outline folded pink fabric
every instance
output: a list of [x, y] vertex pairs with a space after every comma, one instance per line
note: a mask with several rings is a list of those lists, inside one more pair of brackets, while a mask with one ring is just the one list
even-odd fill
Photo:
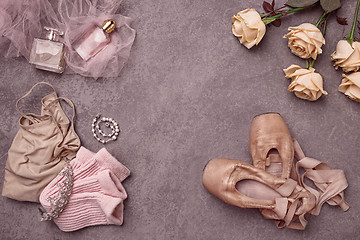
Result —
[[[73, 188], [67, 204], [63, 211], [58, 217], [53, 219], [60, 229], [64, 231], [74, 231], [88, 226], [97, 225], [110, 224], [121, 225], [123, 222], [123, 202], [127, 197], [126, 191], [121, 183], [125, 178], [129, 176], [130, 172], [124, 165], [119, 162], [104, 148], [95, 154], [81, 146], [76, 156], [70, 163], [73, 173]], [[43, 191], [40, 196], [40, 202], [46, 211], [50, 212], [52, 209], [49, 198], [56, 196], [60, 189], [58, 184], [64, 181], [64, 176], [58, 175]]]

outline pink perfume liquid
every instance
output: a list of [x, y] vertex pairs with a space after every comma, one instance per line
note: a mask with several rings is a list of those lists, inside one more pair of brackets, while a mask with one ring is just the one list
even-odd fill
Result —
[[74, 42], [73, 47], [78, 54], [86, 61], [93, 57], [98, 53], [107, 45], [110, 43], [110, 38], [108, 34], [101, 28], [95, 25], [91, 27], [86, 31]]

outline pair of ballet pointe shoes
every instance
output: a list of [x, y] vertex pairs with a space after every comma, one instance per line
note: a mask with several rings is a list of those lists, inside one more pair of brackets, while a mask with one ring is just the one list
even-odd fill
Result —
[[[289, 130], [283, 118], [277, 113], [266, 113], [255, 117], [252, 122], [250, 133], [250, 153], [253, 160], [253, 165], [238, 160], [224, 159], [214, 159], [208, 162], [203, 172], [203, 186], [211, 193], [227, 203], [243, 208], [258, 208], [265, 218], [274, 220], [278, 228], [286, 227], [301, 230], [305, 229], [307, 222], [305, 215], [319, 215], [322, 205], [326, 202], [331, 205], [339, 205], [343, 211], [348, 210], [349, 206], [344, 199], [344, 191], [348, 185], [343, 170], [331, 169], [327, 164], [305, 156], [298, 142], [291, 137]], [[304, 181], [305, 177], [311, 180], [314, 186], [309, 186]]]

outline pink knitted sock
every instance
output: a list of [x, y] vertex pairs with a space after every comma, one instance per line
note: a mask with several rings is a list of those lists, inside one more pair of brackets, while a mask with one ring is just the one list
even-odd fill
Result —
[[76, 155], [76, 159], [80, 162], [85, 162], [93, 157], [95, 154], [96, 153], [92, 152], [89, 150], [82, 146], [81, 146]]
[[77, 161], [71, 161], [71, 166], [72, 164], [73, 171], [81, 172], [73, 175], [77, 178], [82, 178], [85, 176], [92, 175], [102, 170], [107, 169], [111, 170], [118, 178], [121, 182], [125, 179], [130, 175], [130, 171], [122, 164], [117, 160], [104, 148], [100, 150], [95, 154], [83, 147], [81, 147], [76, 156]]
[[[76, 155], [76, 156], [70, 163], [73, 173], [73, 181], [77, 180], [83, 177], [86, 177], [88, 173], [86, 169], [92, 166], [91, 162], [87, 162], [90, 164], [83, 164], [92, 159], [92, 157], [96, 154], [81, 146]], [[59, 191], [59, 187], [58, 184], [64, 181], [65, 177], [60, 174], [59, 173], [46, 187], [47, 191], [46, 191], [48, 196], [53, 196]]]
[[121, 182], [127, 178], [130, 174], [130, 172], [128, 168], [127, 168], [113, 157], [105, 148], [103, 148], [97, 153], [92, 157], [97, 161], [98, 165], [99, 163], [100, 168], [107, 169], [111, 170]]
[[[121, 183], [131, 172], [114, 158], [104, 148], [95, 154], [82, 147], [79, 151], [76, 158], [70, 162], [73, 169], [73, 188], [68, 203], [63, 211], [58, 217], [53, 219], [60, 229], [64, 231], [74, 231], [87, 226], [105, 224], [112, 224], [121, 225], [123, 222], [123, 202], [127, 197], [126, 192]], [[59, 189], [57, 184], [63, 181], [64, 177], [59, 174], [44, 190], [41, 194], [40, 198], [40, 202], [47, 211], [51, 211], [51, 205], [47, 199], [58, 193]]]
[[[119, 162], [104, 148], [95, 154], [84, 147], [80, 147], [77, 153], [76, 157], [70, 163], [73, 173], [73, 181], [76, 182], [80, 181], [82, 179], [95, 175], [99, 172], [106, 169], [110, 169], [118, 178], [121, 182], [125, 179], [130, 175], [130, 171], [124, 165]], [[50, 196], [54, 196], [59, 190], [58, 183], [64, 182], [64, 176], [59, 174], [54, 180], [47, 185], [46, 190], [47, 198]]]
[[[74, 182], [73, 191], [70, 196], [68, 204], [63, 211], [58, 217], [53, 219], [54, 221], [62, 231], [74, 231], [88, 226], [110, 224], [121, 225], [123, 222], [123, 202], [127, 197], [126, 191], [125, 191], [117, 177], [108, 170], [104, 170], [93, 176]], [[47, 202], [41, 202], [44, 208], [49, 211], [51, 205]]]

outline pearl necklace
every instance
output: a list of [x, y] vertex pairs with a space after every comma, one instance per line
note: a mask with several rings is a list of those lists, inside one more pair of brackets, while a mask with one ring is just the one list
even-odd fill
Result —
[[[108, 118], [104, 117], [100, 118], [101, 114], [97, 114], [92, 123], [92, 132], [95, 139], [101, 143], [105, 144], [111, 141], [115, 141], [120, 131], [117, 122], [111, 118]], [[111, 133], [108, 134], [104, 132], [101, 128], [100, 124], [108, 128], [111, 128]], [[103, 137], [101, 138], [99, 137], [97, 133], [98, 133]], [[105, 124], [101, 124], [102, 122]]]

